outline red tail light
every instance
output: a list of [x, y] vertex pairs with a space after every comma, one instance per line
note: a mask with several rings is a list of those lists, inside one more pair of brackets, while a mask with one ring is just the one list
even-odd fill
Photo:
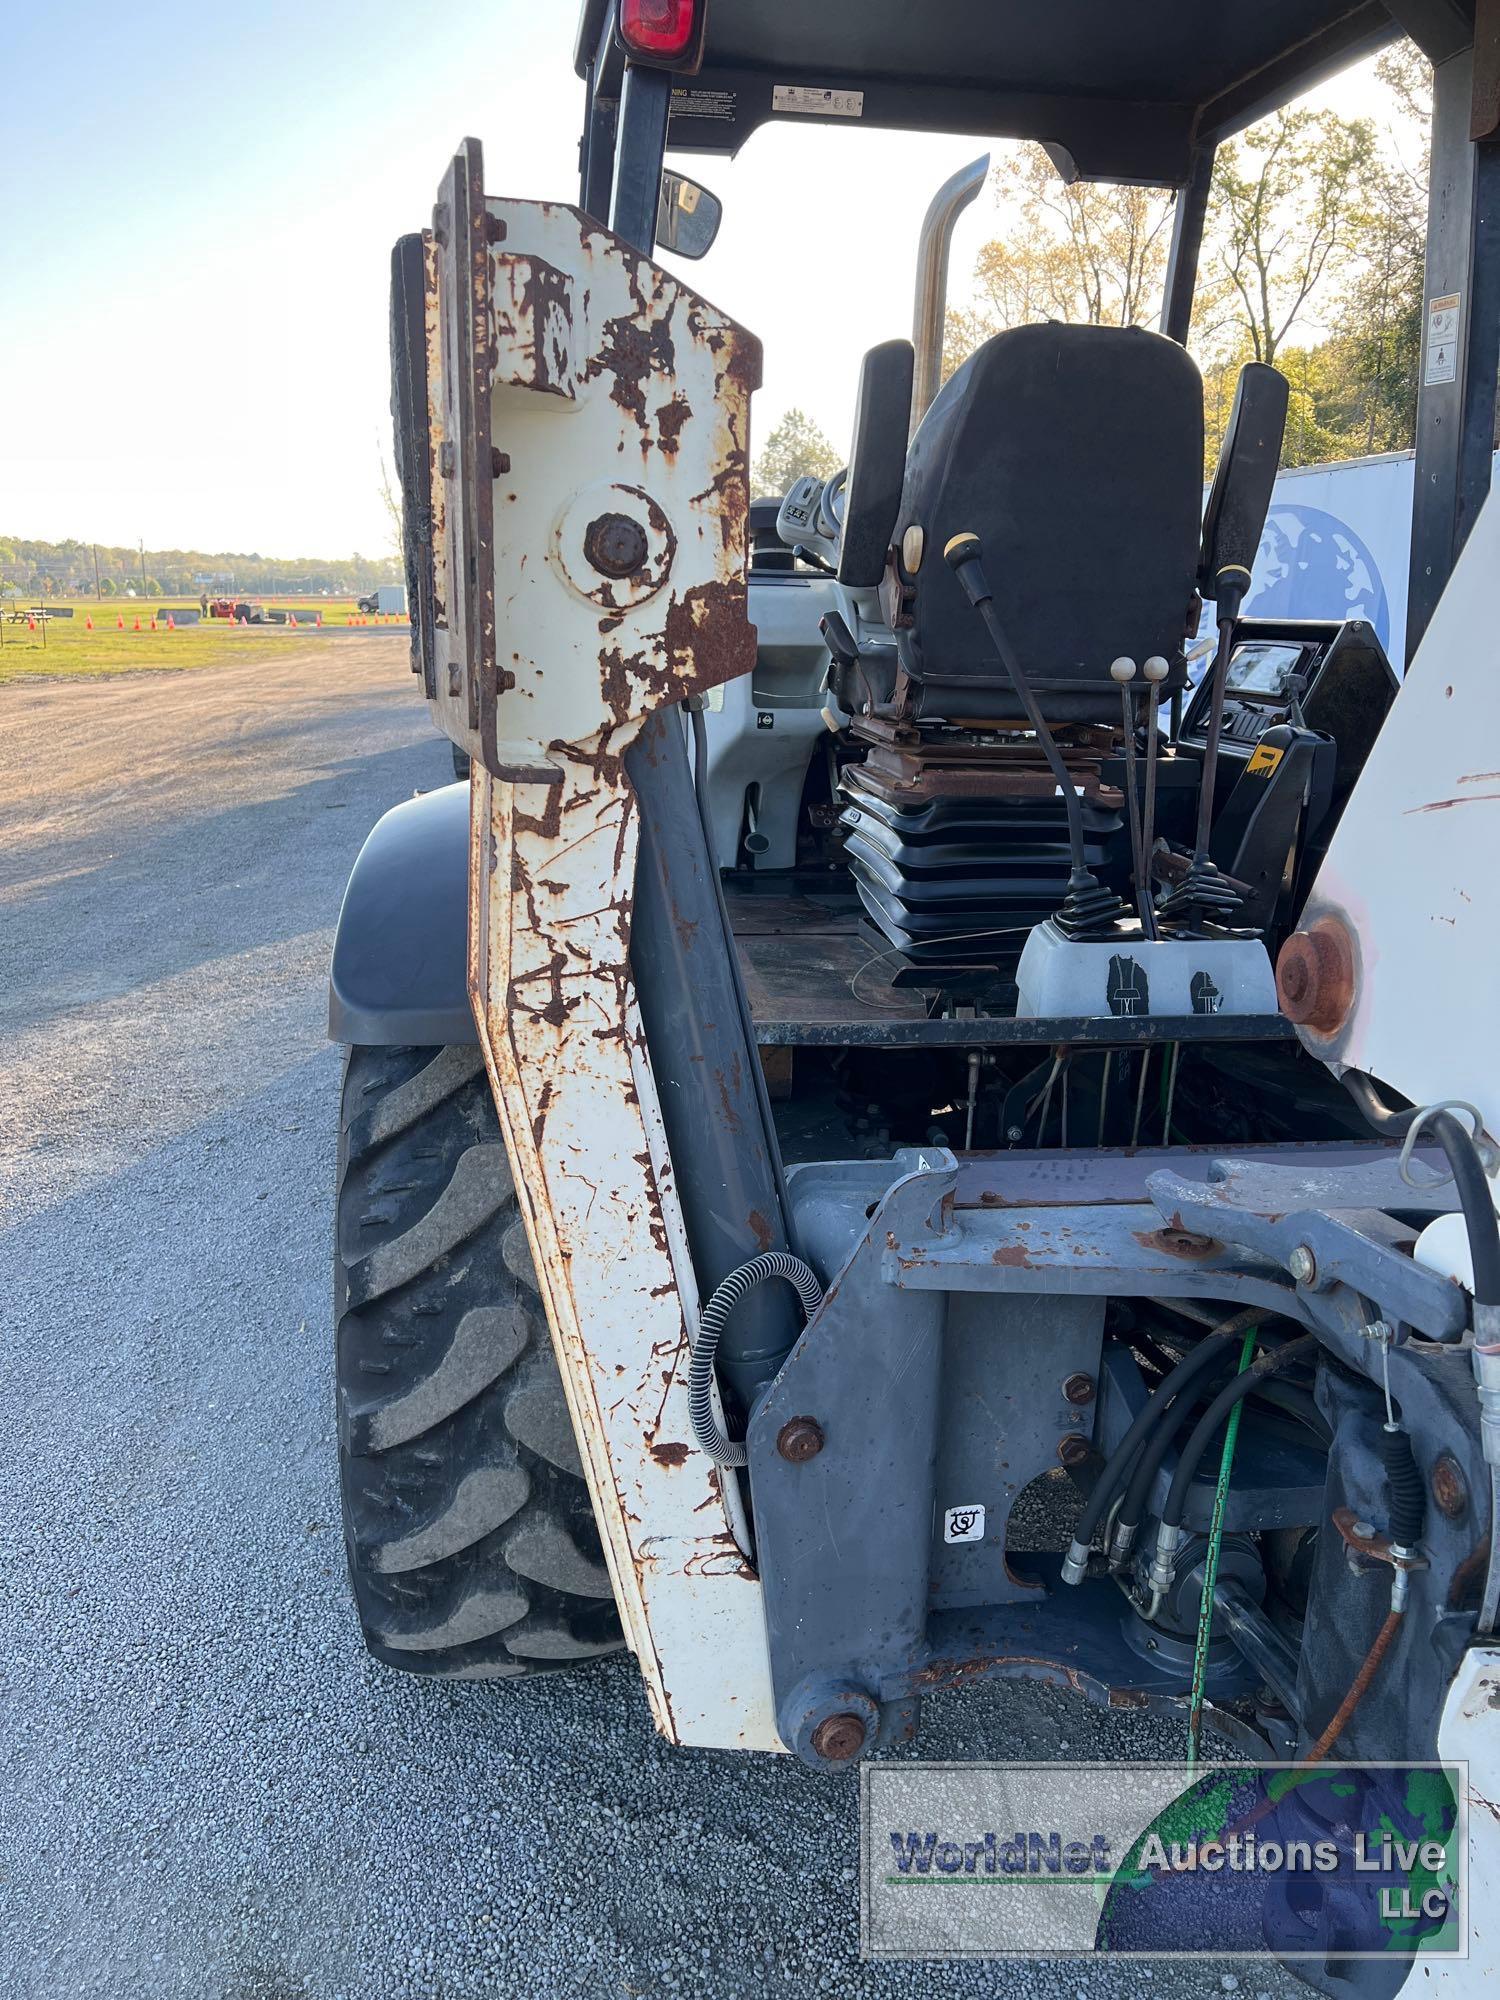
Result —
[[654, 64], [672, 64], [694, 54], [701, 8], [698, 0], [621, 0], [619, 30], [621, 39], [631, 54]]

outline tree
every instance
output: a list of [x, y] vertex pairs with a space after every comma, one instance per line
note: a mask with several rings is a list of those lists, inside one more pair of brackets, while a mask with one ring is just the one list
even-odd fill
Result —
[[808, 473], [826, 480], [845, 462], [818, 425], [799, 408], [792, 407], [770, 433], [753, 468], [752, 490], [755, 497], [781, 497], [798, 477]]
[[1154, 324], [1159, 317], [1172, 210], [1171, 196], [1145, 187], [1063, 181], [1043, 148], [1027, 144], [994, 170], [995, 199], [1015, 225], [983, 246], [976, 261], [973, 305], [949, 311], [945, 326], [944, 375], [950, 374], [983, 340], [1004, 329], [1046, 320], [1121, 326]]
[[1332, 114], [1283, 109], [1218, 150], [1210, 199], [1208, 231], [1214, 252], [1203, 304], [1210, 339], [1215, 306], [1227, 308], [1227, 323], [1248, 335], [1253, 359], [1272, 364], [1298, 319], [1310, 308], [1323, 285], [1344, 273], [1357, 247], [1361, 224], [1368, 215], [1376, 156], [1375, 130], [1369, 119], [1343, 120]]

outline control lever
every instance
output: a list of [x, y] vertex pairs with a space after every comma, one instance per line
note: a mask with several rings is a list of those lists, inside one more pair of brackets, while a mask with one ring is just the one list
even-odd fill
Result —
[[1066, 898], [1053, 921], [1064, 934], [1075, 939], [1105, 932], [1128, 912], [1122, 901], [1099, 882], [1085, 861], [1082, 813], [1074, 783], [1026, 676], [1001, 626], [983, 568], [979, 536], [965, 531], [950, 538], [943, 553], [972, 606], [978, 611], [1001, 663], [1021, 703], [1063, 798], [1069, 833], [1070, 875]]
[[1120, 656], [1111, 663], [1110, 674], [1121, 690], [1124, 751], [1127, 774], [1128, 816], [1136, 897], [1144, 935], [1151, 937], [1149, 884], [1144, 871], [1140, 796], [1138, 787], [1135, 737], [1137, 721], [1133, 694], [1136, 666], [1132, 657]]
[[1159, 654], [1145, 660], [1142, 670], [1148, 689], [1146, 765], [1146, 782], [1142, 837], [1148, 922], [1148, 936], [1154, 939], [1159, 935], [1151, 886], [1152, 855], [1154, 851], [1157, 777], [1159, 746], [1159, 710], [1160, 688], [1170, 672], [1169, 662]]
[[1200, 785], [1195, 847], [1185, 879], [1161, 902], [1160, 914], [1192, 925], [1205, 916], [1225, 920], [1239, 907], [1240, 899], [1208, 856], [1214, 794], [1234, 624], [1252, 577], [1248, 568], [1238, 563], [1225, 563], [1215, 574], [1215, 599], [1218, 616], [1218, 646], [1211, 674], [1211, 699]]

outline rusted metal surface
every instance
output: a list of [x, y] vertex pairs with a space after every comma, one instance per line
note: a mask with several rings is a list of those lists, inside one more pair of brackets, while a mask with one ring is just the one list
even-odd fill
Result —
[[440, 728], [496, 776], [537, 777], [609, 724], [617, 755], [627, 727], [658, 707], [747, 671], [755, 660], [746, 589], [749, 397], [761, 374], [757, 340], [583, 213], [565, 205], [486, 198], [479, 145], [466, 140], [444, 183], [432, 226], [427, 331], [431, 382], [435, 599], [449, 642], [435, 644], [433, 712]]
[[799, 1464], [815, 1458], [823, 1449], [825, 1439], [823, 1429], [816, 1419], [809, 1417], [794, 1417], [786, 1422], [778, 1432], [776, 1444], [779, 1455], [790, 1463]]
[[831, 1762], [844, 1762], [858, 1756], [864, 1747], [867, 1733], [864, 1719], [851, 1712], [844, 1712], [827, 1718], [813, 1730], [811, 1740], [812, 1746], [818, 1755]]
[[746, 617], [747, 401], [760, 369], [753, 338], [570, 207], [486, 199], [478, 146], [468, 141], [445, 179], [427, 246], [425, 308], [434, 562], [430, 703], [439, 727], [471, 754], [470, 991], [574, 1426], [627, 1639], [639, 1660], [657, 1726], [675, 1742], [776, 1750], [763, 1613], [737, 1487], [695, 1445], [688, 1408], [686, 1327], [697, 1320], [698, 1300], [629, 961], [639, 813], [623, 759], [651, 709], [744, 670], [756, 641]]
[[652, 1079], [644, 1050], [627, 960], [636, 833], [633, 801], [609, 731], [572, 749], [559, 785], [549, 788], [503, 782], [476, 766], [472, 790], [470, 987], [564, 1383], [627, 1637], [640, 1663], [657, 1726], [675, 1742], [776, 1749], [759, 1582], [744, 1555], [735, 1491], [694, 1443], [689, 1412], [686, 1314], [698, 1307]]
[[1354, 1000], [1356, 973], [1354, 950], [1348, 931], [1336, 917], [1326, 916], [1287, 938], [1277, 958], [1276, 975], [1278, 998], [1283, 1013], [1294, 1023], [1322, 1036], [1336, 1034], [1346, 1020]]

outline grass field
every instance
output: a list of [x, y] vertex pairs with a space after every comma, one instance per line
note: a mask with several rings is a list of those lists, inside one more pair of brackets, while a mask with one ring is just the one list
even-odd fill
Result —
[[[74, 617], [47, 620], [45, 632], [11, 620], [7, 606], [0, 629], [0, 684], [28, 679], [89, 677], [138, 671], [200, 668], [274, 653], [288, 643], [312, 637], [334, 645], [356, 615], [353, 600], [264, 600], [269, 608], [286, 608], [297, 615], [298, 627], [232, 626], [218, 619], [168, 630], [165, 606], [137, 600], [62, 600], [57, 603], [73, 606]], [[405, 620], [392, 623], [373, 620], [353, 628], [361, 631], [382, 629], [405, 638]], [[158, 630], [148, 629], [154, 613]], [[321, 613], [323, 632], [314, 629]]]

